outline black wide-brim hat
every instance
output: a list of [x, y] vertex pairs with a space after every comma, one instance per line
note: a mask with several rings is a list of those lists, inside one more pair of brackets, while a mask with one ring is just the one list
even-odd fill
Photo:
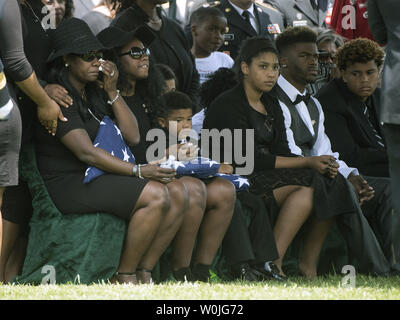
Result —
[[109, 49], [113, 49], [119, 47], [124, 46], [135, 38], [139, 39], [147, 48], [155, 38], [155, 34], [149, 27], [145, 25], [141, 25], [132, 31], [126, 31], [117, 27], [113, 26], [108, 27], [100, 32], [97, 36], [97, 38], [103, 45]]
[[72, 17], [72, 18], [63, 19], [57, 29], [52, 32], [51, 36], [53, 47], [53, 51], [48, 58], [48, 62], [60, 57], [70, 54], [83, 54], [95, 51], [102, 51], [107, 50], [92, 32], [86, 22], [80, 19]]

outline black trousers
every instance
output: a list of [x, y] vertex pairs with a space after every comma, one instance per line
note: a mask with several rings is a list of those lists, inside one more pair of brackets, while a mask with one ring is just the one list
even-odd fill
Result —
[[[229, 266], [241, 263], [262, 263], [268, 261], [276, 260], [279, 256], [276, 248], [270, 216], [261, 198], [258, 196], [248, 192], [238, 193], [234, 211], [231, 223], [225, 235], [222, 245], [222, 252]], [[250, 217], [250, 224], [247, 222]]]
[[[369, 185], [374, 188], [375, 192], [374, 198], [362, 205], [357, 205], [357, 214], [342, 215], [338, 218], [337, 223], [340, 230], [346, 241], [351, 261], [357, 260], [358, 272], [371, 274], [382, 275], [386, 274], [392, 269], [396, 269], [400, 268], [399, 262], [400, 254], [399, 248], [394, 241], [400, 231], [400, 218], [399, 214], [393, 214], [392, 209], [392, 195], [391, 182], [389, 178], [371, 177], [363, 176]], [[358, 203], [358, 195], [349, 181], [354, 202]]]
[[[385, 124], [384, 127], [385, 136], [389, 161], [390, 174], [391, 178], [393, 198], [392, 197], [393, 211], [393, 216], [397, 216], [400, 215], [400, 124]], [[400, 227], [397, 223], [392, 225], [394, 251], [399, 253], [400, 241]], [[400, 263], [398, 256], [397, 265]], [[396, 270], [400, 270], [398, 267]]]

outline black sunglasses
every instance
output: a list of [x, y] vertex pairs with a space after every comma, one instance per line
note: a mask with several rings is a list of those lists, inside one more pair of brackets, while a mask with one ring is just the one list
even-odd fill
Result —
[[90, 53], [80, 54], [74, 54], [77, 56], [83, 60], [83, 61], [88, 62], [92, 62], [96, 57], [99, 60], [103, 58], [103, 53], [101, 52], [88, 52]]
[[140, 59], [144, 56], [150, 56], [150, 50], [147, 48], [132, 47], [130, 50], [130, 51], [120, 54], [119, 56], [129, 55], [134, 59]]

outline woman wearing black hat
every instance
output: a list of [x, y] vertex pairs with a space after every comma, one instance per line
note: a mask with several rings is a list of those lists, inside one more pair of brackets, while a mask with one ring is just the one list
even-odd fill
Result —
[[193, 101], [197, 100], [197, 93], [199, 86], [199, 76], [195, 66], [195, 62], [185, 35], [181, 27], [173, 20], [165, 16], [162, 12], [160, 5], [166, 3], [166, 0], [111, 0], [115, 5], [119, 6], [117, 15], [112, 22], [111, 25], [127, 31], [131, 31], [140, 25], [147, 25], [154, 31], [156, 38], [149, 47], [156, 63], [160, 63], [165, 64], [172, 68], [178, 80], [178, 90], [188, 94]]
[[[173, 183], [183, 183], [189, 194], [189, 206], [184, 214], [184, 221], [174, 240], [172, 254], [172, 269], [177, 280], [184, 280], [184, 275], [189, 280], [195, 280], [208, 281], [210, 266], [221, 243], [232, 216], [235, 193], [231, 184], [218, 183], [206, 186], [201, 180], [190, 177], [183, 177]], [[113, 48], [121, 77], [118, 85], [125, 100], [138, 120], [141, 139], [138, 145], [131, 149], [135, 156], [141, 163], [147, 163], [146, 152], [149, 145], [146, 141], [147, 134], [154, 127], [153, 123], [156, 100], [165, 90], [165, 81], [159, 70], [153, 66], [150, 53], [148, 47], [155, 37], [152, 31], [146, 26], [142, 26], [130, 32], [127, 32], [115, 27], [109, 27], [102, 31], [97, 37], [106, 47]], [[190, 271], [191, 258], [197, 233], [200, 235], [193, 269]], [[154, 179], [151, 170], [146, 177]], [[218, 190], [218, 192], [206, 192], [212, 190]], [[165, 250], [169, 243], [164, 243]], [[218, 193], [219, 198], [214, 197]], [[172, 184], [168, 182], [167, 187]]]
[[[65, 112], [68, 122], [60, 123], [55, 137], [49, 136], [38, 125], [36, 132], [38, 166], [50, 195], [56, 206], [63, 214], [107, 212], [127, 221], [128, 226], [126, 239], [118, 271], [112, 281], [123, 283], [151, 282], [151, 279], [147, 271], [153, 267], [147, 264], [145, 259], [150, 257], [157, 261], [159, 257], [157, 252], [149, 250], [153, 242], [164, 236], [159, 227], [164, 224], [164, 218], [168, 213], [170, 200], [167, 189], [163, 184], [142, 178], [140, 167], [114, 157], [100, 148], [94, 148], [93, 143], [102, 119], [104, 115], [110, 115], [118, 126], [127, 145], [135, 145], [139, 140], [138, 125], [136, 119], [117, 90], [118, 71], [112, 62], [101, 60], [103, 47], [90, 30], [88, 25], [82, 20], [71, 18], [62, 22], [53, 35], [55, 50], [49, 59], [62, 68], [54, 78], [71, 93], [74, 103]], [[97, 178], [87, 184], [82, 183], [88, 165], [94, 166], [108, 173]], [[171, 228], [181, 223], [180, 211], [175, 216]], [[175, 175], [174, 170], [166, 170], [164, 176], [169, 179]], [[100, 83], [104, 91], [97, 86], [100, 69], [104, 78]], [[182, 206], [186, 204], [185, 193], [180, 198]], [[147, 270], [141, 272], [140, 267]]]

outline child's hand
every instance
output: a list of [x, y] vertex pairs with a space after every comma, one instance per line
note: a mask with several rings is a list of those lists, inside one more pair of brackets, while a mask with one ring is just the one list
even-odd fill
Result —
[[182, 144], [178, 145], [178, 160], [181, 161], [189, 161], [194, 159], [197, 157], [198, 157], [199, 150], [198, 146], [195, 145], [191, 143], [184, 143], [186, 144]]
[[191, 143], [185, 143], [183, 144], [177, 144], [170, 146], [167, 150], [168, 157], [169, 155], [173, 155], [177, 160], [182, 161], [189, 161], [194, 159], [198, 156], [199, 148], [195, 145]]
[[228, 164], [223, 163], [221, 164], [220, 165], [220, 169], [219, 167], [218, 173], [228, 174], [232, 174], [233, 172], [233, 168], [232, 166]]

